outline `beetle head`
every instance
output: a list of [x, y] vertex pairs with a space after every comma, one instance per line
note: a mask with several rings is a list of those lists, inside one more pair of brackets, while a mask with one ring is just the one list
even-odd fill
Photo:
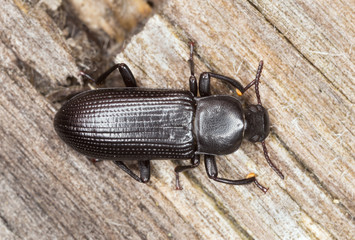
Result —
[[255, 91], [258, 103], [257, 105], [251, 105], [247, 107], [244, 111], [245, 121], [246, 127], [245, 125], [244, 136], [245, 138], [252, 142], [261, 142], [263, 149], [264, 155], [268, 163], [273, 170], [284, 180], [284, 177], [280, 170], [272, 163], [269, 157], [264, 139], [268, 136], [270, 129], [269, 117], [266, 109], [262, 106], [259, 91], [259, 82], [261, 73], [263, 66], [263, 61], [260, 61], [256, 76], [254, 80], [243, 89], [243, 93], [249, 88], [255, 84]]
[[252, 105], [248, 106], [245, 110], [245, 117], [246, 125], [244, 135], [245, 138], [252, 142], [263, 142], [268, 135], [270, 130], [269, 116], [265, 108], [261, 105], [257, 104], [259, 105]]

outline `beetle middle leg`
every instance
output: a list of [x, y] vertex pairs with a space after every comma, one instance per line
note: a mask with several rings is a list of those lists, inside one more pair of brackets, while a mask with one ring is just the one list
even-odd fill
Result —
[[180, 184], [179, 173], [184, 171], [198, 167], [200, 163], [200, 155], [196, 155], [192, 158], [191, 159], [191, 165], [182, 166], [178, 166], [174, 169], [176, 177], [176, 190], [182, 190], [182, 188]]
[[[243, 93], [244, 88], [241, 83], [234, 79], [218, 74], [211, 72], [205, 72], [200, 75], [199, 82], [199, 90], [201, 97], [207, 96], [211, 95], [210, 90], [210, 81], [211, 77], [221, 80], [230, 84], [236, 88], [237, 90], [238, 95], [242, 95], [239, 93]], [[189, 80], [190, 86], [190, 91], [195, 95], [193, 96], [197, 96], [197, 82], [196, 78], [194, 74], [194, 70], [193, 53], [194, 43], [190, 41], [190, 56], [189, 60], [191, 75]]]
[[144, 161], [140, 161], [138, 162], [140, 171], [140, 176], [137, 175], [121, 161], [112, 161], [130, 176], [136, 180], [137, 181], [142, 183], [146, 183], [149, 181], [150, 177], [150, 160], [146, 160]]
[[[199, 90], [201, 97], [207, 96], [211, 95], [210, 90], [210, 81], [211, 77], [221, 80], [230, 84], [236, 88], [238, 95], [242, 95], [244, 87], [243, 87], [241, 83], [234, 79], [218, 74], [211, 72], [205, 72], [200, 75], [199, 82]], [[193, 96], [197, 96], [197, 81], [194, 72], [193, 51], [194, 43], [190, 42], [190, 57], [189, 59], [191, 74], [189, 81], [190, 85], [190, 91], [195, 95]]]
[[[242, 95], [243, 91], [244, 93], [244, 88], [241, 83], [234, 79], [218, 74], [211, 72], [205, 72], [200, 75], [199, 82], [199, 90], [201, 97], [207, 96], [211, 95], [210, 90], [210, 81], [211, 77], [213, 77], [220, 80], [228, 83], [235, 87], [238, 94], [238, 95]], [[197, 96], [197, 81], [194, 72], [193, 51], [194, 43], [190, 42], [190, 56], [189, 61], [190, 65], [191, 75], [189, 80], [190, 84], [190, 91], [195, 95], [193, 96]]]
[[205, 155], [205, 166], [208, 177], [218, 182], [234, 185], [244, 185], [252, 183], [255, 183], [257, 187], [263, 191], [265, 193], [266, 193], [268, 189], [263, 186], [256, 180], [255, 175], [256, 174], [249, 174], [247, 178], [243, 179], [235, 180], [227, 179], [218, 177], [218, 171], [215, 159], [216, 158], [212, 155]]

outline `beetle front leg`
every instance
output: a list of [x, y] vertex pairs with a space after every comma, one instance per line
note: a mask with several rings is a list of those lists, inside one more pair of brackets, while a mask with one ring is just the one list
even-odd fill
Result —
[[176, 190], [182, 190], [182, 188], [180, 184], [179, 173], [190, 169], [198, 167], [200, 163], [200, 155], [195, 155], [191, 160], [191, 165], [182, 166], [178, 166], [174, 169], [176, 177]]
[[210, 90], [210, 81], [211, 77], [213, 77], [217, 79], [230, 84], [234, 87], [235, 87], [238, 95], [242, 95], [242, 94], [244, 91], [244, 89], [241, 83], [236, 80], [233, 79], [222, 75], [210, 72], [205, 72], [200, 75], [199, 84], [199, 89], [201, 97], [207, 96], [211, 95]]
[[137, 84], [135, 79], [131, 71], [127, 65], [123, 63], [120, 63], [115, 65], [109, 69], [96, 79], [95, 82], [97, 85], [102, 84], [111, 73], [117, 69], [119, 70], [124, 82], [127, 88], [128, 87], [137, 87]]
[[205, 160], [204, 158], [205, 163], [206, 171], [209, 178], [222, 183], [234, 185], [244, 185], [252, 183], [255, 183], [259, 189], [260, 189], [265, 193], [266, 193], [268, 189], [264, 187], [256, 180], [255, 175], [256, 174], [249, 174], [247, 178], [243, 179], [235, 180], [227, 179], [218, 177], [218, 171], [215, 159], [215, 156], [211, 155], [205, 155]]
[[140, 161], [138, 162], [140, 171], [140, 177], [139, 177], [129, 168], [121, 161], [112, 161], [130, 176], [136, 180], [137, 181], [142, 183], [146, 183], [149, 181], [150, 177], [150, 160], [146, 160], [144, 161]]

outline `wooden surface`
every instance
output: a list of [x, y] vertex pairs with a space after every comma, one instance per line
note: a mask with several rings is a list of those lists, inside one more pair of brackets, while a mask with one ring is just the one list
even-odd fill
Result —
[[[354, 162], [354, 23], [354, 1], [151, 1], [149, 5], [142, 1], [129, 1], [127, 6], [118, 1], [87, 1], [88, 7], [78, 0], [63, 1], [55, 0], [35, 1], [1, 0], [0, 9], [0, 148], [0, 239], [262, 239], [355, 239]], [[154, 161], [151, 182], [145, 185], [135, 182], [110, 162], [102, 162], [95, 165], [65, 145], [55, 134], [52, 124], [54, 114], [62, 102], [53, 103], [57, 90], [78, 88], [81, 81], [75, 79], [81, 69], [96, 76], [115, 61], [128, 63], [140, 86], [155, 88], [188, 88], [188, 43], [190, 39], [197, 43], [195, 60], [197, 73], [212, 71], [233, 77], [245, 84], [253, 79], [259, 60], [263, 59], [265, 64], [260, 87], [263, 104], [269, 111], [271, 122], [271, 133], [267, 140], [270, 156], [286, 177], [284, 182], [269, 168], [263, 156], [260, 144], [253, 144], [245, 141], [236, 153], [218, 158], [220, 177], [241, 178], [254, 171], [260, 182], [271, 189], [265, 195], [254, 186], [229, 186], [208, 180], [203, 165], [181, 176], [183, 191], [174, 190], [174, 167], [182, 162], [172, 161]], [[213, 94], [234, 94], [228, 87], [213, 81]], [[242, 98], [247, 102], [255, 102], [255, 94], [251, 91]]]

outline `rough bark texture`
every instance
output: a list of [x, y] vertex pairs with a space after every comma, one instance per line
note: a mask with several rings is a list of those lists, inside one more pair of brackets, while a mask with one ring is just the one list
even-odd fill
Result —
[[[355, 239], [354, 162], [354, 40], [354, 3], [350, 1], [174, 1], [108, 1], [48, 0], [38, 1], [0, 0], [0, 239], [276, 239]], [[196, 72], [211, 71], [235, 78], [246, 85], [254, 78], [259, 59], [263, 59], [265, 63], [260, 88], [263, 105], [270, 111], [271, 132], [267, 140], [270, 156], [286, 177], [283, 181], [269, 168], [263, 156], [261, 145], [244, 142], [239, 150], [231, 155], [218, 157], [219, 175], [230, 178], [241, 178], [252, 172], [257, 173], [259, 181], [271, 189], [265, 195], [253, 185], [231, 186], [211, 181], [206, 175], [204, 165], [181, 175], [183, 191], [175, 191], [173, 169], [180, 161], [152, 161], [152, 180], [146, 185], [136, 182], [108, 161], [93, 164], [84, 157], [66, 146], [55, 134], [52, 123], [54, 115], [61, 102], [52, 103], [62, 88], [77, 89], [82, 81], [76, 79], [78, 72], [84, 70], [96, 76], [115, 61], [127, 63], [141, 87], [188, 89], [189, 70], [187, 61], [189, 56], [188, 43], [191, 39], [196, 42], [195, 54]], [[217, 94], [236, 94], [224, 85], [212, 80], [212, 93]], [[249, 90], [243, 98], [247, 102], [256, 102], [254, 92]], [[121, 79], [113, 75], [114, 82]]]

